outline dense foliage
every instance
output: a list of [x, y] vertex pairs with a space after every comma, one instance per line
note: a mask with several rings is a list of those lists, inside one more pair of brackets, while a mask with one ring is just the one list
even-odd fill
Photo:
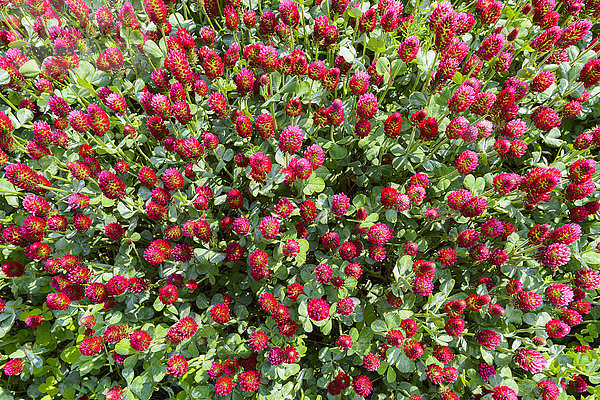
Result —
[[0, 399], [109, 399], [190, 398], [313, 399], [336, 398], [409, 399], [562, 400], [600, 397], [599, 310], [600, 265], [596, 162], [600, 140], [599, 2], [573, 0], [416, 2], [349, 0], [243, 0], [87, 2], [80, 0], [1, 0], [0, 115], [0, 219], [2, 232], [0, 287]]

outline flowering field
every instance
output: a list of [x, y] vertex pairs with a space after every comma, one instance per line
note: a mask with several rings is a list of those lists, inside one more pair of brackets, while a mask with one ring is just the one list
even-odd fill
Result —
[[555, 400], [600, 398], [600, 237], [596, 163], [600, 141], [600, 0], [576, 0], [415, 2], [351, 0], [229, 0], [169, 1], [0, 0], [0, 268], [0, 399], [242, 399]]

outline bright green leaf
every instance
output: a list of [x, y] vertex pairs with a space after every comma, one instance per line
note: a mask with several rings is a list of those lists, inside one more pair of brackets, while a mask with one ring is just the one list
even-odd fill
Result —
[[35, 77], [39, 75], [40, 71], [40, 69], [35, 60], [30, 60], [26, 62], [19, 68], [19, 72], [25, 76], [26, 77]]

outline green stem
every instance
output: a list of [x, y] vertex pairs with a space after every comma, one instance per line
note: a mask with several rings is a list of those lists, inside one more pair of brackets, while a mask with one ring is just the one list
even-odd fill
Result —
[[7, 194], [21, 196], [25, 194], [19, 192], [3, 189], [0, 188], [0, 193], [5, 193]]
[[415, 171], [426, 161], [430, 159], [432, 155], [436, 153], [442, 145], [448, 142], [450, 140], [446, 137], [443, 137], [433, 149], [424, 159], [424, 160], [419, 163], [414, 169], [415, 169]]
[[391, 75], [386, 86], [386, 88], [382, 96], [378, 99], [378, 103], [381, 104], [382, 100], [384, 100], [386, 95], [389, 90], [391, 86], [391, 85], [395, 79], [396, 75], [397, 75], [400, 68], [401, 68], [402, 62], [399, 62], [397, 67], [393, 74], [394, 75]]
[[131, 47], [130, 36], [131, 29], [128, 28], [127, 35], [127, 44], [128, 50], [131, 60], [130, 60], [132, 65], [133, 65], [136, 77], [136, 81], [138, 77], [138, 72], [137, 67], [134, 61], [134, 54]]
[[[436, 50], [435, 55], [435, 57], [432, 65], [428, 72], [425, 83], [421, 91], [423, 94], [427, 88], [433, 75], [433, 72], [438, 59], [439, 54]], [[434, 94], [430, 94], [427, 104], [426, 108], [429, 106], [431, 98]]]
[[38, 187], [48, 190], [56, 192], [67, 193], [65, 194], [69, 194], [71, 193], [62, 189], [51, 187], [46, 186], [42, 185], [38, 185]]
[[19, 109], [6, 97], [5, 97], [3, 93], [0, 93], [0, 97], [16, 112], [18, 112]]

